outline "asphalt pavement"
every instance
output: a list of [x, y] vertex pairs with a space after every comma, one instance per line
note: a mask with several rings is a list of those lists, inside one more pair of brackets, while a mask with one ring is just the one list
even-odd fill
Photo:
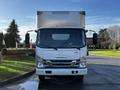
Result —
[[45, 82], [41, 83], [38, 78], [35, 74], [33, 76], [29, 77], [24, 80], [18, 81], [14, 83], [12, 83], [6, 86], [0, 88], [0, 90], [120, 90], [120, 58], [107, 57], [99, 56], [89, 56], [88, 59], [88, 74], [85, 76], [84, 81], [82, 84], [81, 82], [73, 79], [64, 79], [66, 78], [58, 79], [51, 79], [47, 78]]

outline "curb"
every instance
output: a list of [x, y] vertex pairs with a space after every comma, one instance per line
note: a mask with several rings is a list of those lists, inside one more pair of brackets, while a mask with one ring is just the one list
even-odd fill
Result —
[[32, 71], [27, 73], [20, 76], [17, 76], [15, 77], [2, 82], [0, 82], [0, 87], [2, 87], [11, 83], [13, 83], [20, 80], [28, 77], [35, 73], [35, 69]]
[[98, 55], [92, 54], [88, 56], [97, 56], [102, 57], [111, 58], [120, 59], [120, 57], [110, 56]]

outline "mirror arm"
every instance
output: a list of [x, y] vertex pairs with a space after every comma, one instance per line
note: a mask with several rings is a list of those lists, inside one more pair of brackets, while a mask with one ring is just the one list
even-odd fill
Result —
[[39, 30], [35, 30], [36, 34], [38, 31]]
[[87, 31], [89, 30], [85, 30], [85, 33], [89, 32]]

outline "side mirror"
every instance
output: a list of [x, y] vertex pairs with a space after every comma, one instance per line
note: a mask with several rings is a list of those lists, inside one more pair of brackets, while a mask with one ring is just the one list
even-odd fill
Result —
[[25, 41], [26, 47], [29, 47], [30, 41], [30, 37], [29, 33], [26, 33], [25, 36]]
[[97, 33], [93, 33], [93, 44], [96, 45], [97, 45], [98, 40], [98, 36]]
[[0, 49], [3, 48], [3, 41], [4, 37], [3, 39], [4, 36], [2, 32], [0, 32]]

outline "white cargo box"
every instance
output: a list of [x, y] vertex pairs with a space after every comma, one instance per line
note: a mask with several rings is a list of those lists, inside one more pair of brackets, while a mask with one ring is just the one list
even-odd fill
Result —
[[69, 28], [85, 28], [85, 11], [37, 11], [37, 15], [36, 20], [37, 18], [36, 22], [37, 26], [37, 30], [41, 28], [57, 28], [55, 27], [60, 28], [62, 27], [66, 28], [64, 27]]

